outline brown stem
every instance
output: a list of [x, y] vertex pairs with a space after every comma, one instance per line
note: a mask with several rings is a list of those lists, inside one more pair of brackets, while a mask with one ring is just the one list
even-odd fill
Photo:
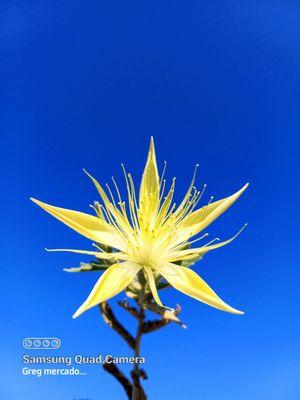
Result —
[[104, 302], [99, 305], [101, 313], [105, 322], [121, 336], [128, 344], [132, 349], [135, 349], [136, 345], [136, 340], [117, 319], [108, 303]]
[[152, 332], [161, 328], [167, 325], [171, 322], [171, 320], [163, 318], [156, 320], [146, 321], [144, 322], [141, 329], [143, 334]]
[[[140, 298], [135, 299], [137, 306], [135, 307], [131, 306], [126, 300], [117, 303], [130, 314], [136, 318], [138, 322], [136, 337], [133, 337], [117, 319], [114, 314], [110, 306], [105, 302], [99, 305], [101, 313], [105, 322], [121, 336], [134, 351], [134, 366], [130, 374], [131, 380], [125, 376], [115, 364], [109, 361], [103, 364], [104, 370], [113, 375], [122, 386], [126, 393], [129, 400], [147, 400], [146, 394], [141, 384], [141, 380], [148, 379], [146, 372], [140, 366], [140, 348], [142, 335], [159, 329], [173, 321], [185, 328], [185, 325], [177, 318], [181, 310], [179, 304], [175, 310], [167, 310], [154, 303], [151, 298], [146, 299], [143, 292]], [[161, 316], [160, 320], [145, 321], [145, 308]]]
[[118, 305], [122, 308], [126, 310], [129, 314], [138, 319], [139, 317], [139, 312], [137, 308], [132, 306], [127, 302], [129, 301], [124, 300], [122, 301], [118, 301]]
[[135, 340], [135, 346], [134, 351], [135, 361], [133, 371], [132, 369], [131, 374], [133, 385], [132, 400], [146, 400], [147, 397], [141, 384], [140, 379], [147, 379], [147, 375], [146, 375], [145, 371], [139, 368], [140, 348], [141, 339], [143, 332], [143, 327], [145, 316], [144, 310], [142, 305], [139, 303], [138, 323], [137, 332]]
[[111, 356], [106, 363], [103, 364], [103, 369], [115, 377], [120, 384], [121, 384], [125, 391], [129, 400], [133, 399], [132, 398], [133, 386], [131, 382], [120, 370], [114, 363], [110, 362], [111, 360]]
[[147, 379], [147, 375], [145, 371], [139, 367], [140, 347], [141, 338], [143, 333], [143, 327], [145, 316], [143, 306], [138, 303], [139, 309], [130, 306], [124, 302], [120, 302], [119, 304], [138, 319], [138, 325], [135, 339], [117, 319], [108, 303], [104, 302], [99, 305], [99, 307], [102, 315], [105, 322], [121, 336], [127, 342], [130, 347], [134, 349], [134, 354], [135, 358], [134, 367], [131, 373], [132, 382], [124, 375], [114, 363], [107, 362], [103, 364], [104, 370], [114, 376], [122, 386], [130, 400], [146, 400], [147, 398], [140, 381], [142, 379]]
[[178, 316], [181, 311], [181, 307], [178, 303], [176, 308], [177, 309], [175, 309], [171, 311], [161, 307], [157, 304], [152, 301], [148, 301], [146, 304], [147, 309], [163, 317], [163, 319], [171, 321], [178, 324], [183, 328], [186, 329], [186, 325], [179, 320]]

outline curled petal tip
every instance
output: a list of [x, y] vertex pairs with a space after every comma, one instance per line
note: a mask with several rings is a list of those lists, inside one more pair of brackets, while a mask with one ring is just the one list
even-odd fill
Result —
[[73, 314], [72, 319], [76, 319], [82, 312], [81, 313], [80, 309], [79, 309]]
[[248, 182], [240, 189], [239, 193], [243, 193], [248, 187], [249, 186], [249, 182]]
[[225, 303], [225, 305], [227, 309], [222, 310], [225, 311], [226, 311], [232, 314], [238, 315], [242, 315], [246, 314], [242, 311], [234, 308]]
[[229, 309], [227, 311], [230, 313], [237, 315], [243, 315], [245, 314], [244, 311], [239, 310], [229, 306]]
[[243, 186], [242, 187], [238, 192], [237, 192], [233, 195], [231, 196], [233, 197], [235, 196], [237, 198], [241, 196], [248, 187], [249, 186], [249, 182], [248, 182]]
[[242, 187], [241, 191], [243, 192], [244, 191], [249, 187], [250, 183], [248, 182]]

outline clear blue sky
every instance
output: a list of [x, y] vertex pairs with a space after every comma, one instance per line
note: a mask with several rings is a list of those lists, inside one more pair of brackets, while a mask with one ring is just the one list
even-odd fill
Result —
[[65, 274], [62, 269], [90, 259], [80, 255], [45, 253], [44, 247], [89, 248], [90, 243], [40, 210], [28, 200], [31, 195], [53, 204], [89, 212], [88, 206], [97, 196], [82, 170], [83, 166], [104, 183], [113, 175], [122, 180], [121, 161], [138, 179], [142, 171], [150, 136], [155, 137], [159, 163], [168, 160], [168, 178], [177, 177], [177, 197], [182, 196], [189, 182], [195, 163], [199, 162], [198, 186], [208, 183], [207, 200], [210, 194], [220, 197], [231, 194], [248, 181], [252, 184], [241, 199], [209, 229], [210, 234], [228, 238], [246, 222], [250, 225], [233, 244], [208, 255], [195, 268], [227, 302], [247, 313], [243, 316], [231, 315], [215, 310], [171, 290], [163, 299], [183, 305], [182, 319], [189, 326], [186, 332], [175, 325], [145, 337], [142, 347], [150, 380], [145, 385], [150, 399], [257, 400], [298, 400], [300, 396], [299, 371], [299, 240], [296, 232], [299, 226], [300, 38], [300, 3], [295, 1], [111, 1], [3, 1], [0, 10], [0, 68], [1, 196], [2, 210], [0, 235], [2, 252], [1, 297], [1, 343], [5, 344], [1, 354], [1, 398], [13, 400], [68, 400], [83, 398], [95, 400], [118, 400], [124, 398], [122, 388], [99, 367], [84, 368], [89, 374], [84, 377], [22, 377], [21, 372], [22, 339], [28, 336], [57, 336], [64, 342], [60, 354], [128, 354], [128, 348], [101, 320], [96, 308], [74, 321], [70, 316], [86, 297], [97, 278], [95, 274]]

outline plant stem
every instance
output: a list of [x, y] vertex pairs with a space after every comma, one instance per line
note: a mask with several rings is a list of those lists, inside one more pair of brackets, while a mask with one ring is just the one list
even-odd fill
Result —
[[120, 370], [116, 365], [111, 362], [111, 358], [108, 360], [110, 361], [103, 364], [103, 369], [107, 372], [109, 373], [116, 378], [116, 379], [121, 385], [125, 391], [129, 400], [133, 399], [132, 398], [132, 392], [133, 390], [132, 383]]
[[[99, 309], [106, 324], [122, 337], [133, 350], [135, 359], [133, 367], [130, 374], [131, 379], [122, 372], [116, 364], [109, 362], [103, 364], [103, 369], [114, 377], [122, 386], [129, 400], [147, 400], [147, 396], [140, 381], [148, 379], [146, 372], [140, 366], [140, 351], [142, 335], [150, 333], [162, 328], [172, 322], [178, 323], [181, 327], [186, 328], [186, 326], [179, 320], [178, 315], [181, 310], [179, 304], [176, 309], [172, 311], [167, 311], [157, 305], [150, 299], [145, 298], [143, 290], [139, 298], [135, 298], [136, 306], [131, 306], [126, 299], [117, 303], [138, 321], [137, 329], [135, 337], [120, 323], [112, 309], [106, 301], [99, 305]], [[146, 320], [145, 310], [148, 310], [160, 316], [160, 319], [152, 320]]]
[[138, 326], [135, 341], [135, 346], [134, 351], [135, 361], [133, 370], [131, 372], [131, 376], [133, 381], [133, 385], [132, 400], [146, 400], [147, 397], [142, 387], [140, 382], [140, 378], [146, 378], [144, 370], [140, 370], [139, 366], [140, 348], [141, 340], [143, 332], [143, 327], [145, 316], [143, 307], [139, 301]]

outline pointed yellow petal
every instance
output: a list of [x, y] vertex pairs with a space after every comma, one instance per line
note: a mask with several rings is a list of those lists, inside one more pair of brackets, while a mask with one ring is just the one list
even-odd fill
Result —
[[164, 307], [159, 297], [157, 290], [153, 273], [150, 267], [144, 267], [144, 268], [146, 275], [147, 280], [152, 294], [154, 299], [159, 306]]
[[204, 229], [209, 225], [230, 207], [241, 195], [247, 188], [250, 185], [247, 183], [244, 187], [234, 194], [230, 196], [220, 200], [212, 203], [192, 213], [185, 218], [180, 225], [181, 235], [184, 236], [192, 236], [197, 234]]
[[141, 266], [137, 264], [128, 262], [123, 262], [125, 263], [115, 264], [108, 268], [101, 276], [95, 285], [90, 294], [84, 303], [78, 309], [73, 316], [74, 319], [90, 308], [103, 302], [116, 295], [125, 289], [130, 283], [134, 277], [138, 272], [141, 268]]
[[240, 233], [244, 230], [247, 225], [246, 223], [234, 236], [227, 240], [211, 245], [204, 246], [196, 248], [194, 248], [178, 251], [172, 252], [170, 257], [168, 260], [171, 262], [182, 260], [188, 260], [189, 258], [198, 257], [202, 257], [208, 252], [224, 246], [230, 243], [239, 236]]
[[243, 312], [235, 309], [230, 306], [220, 299], [212, 289], [207, 285], [203, 279], [192, 270], [188, 268], [169, 263], [169, 264], [159, 268], [158, 271], [174, 288], [189, 296], [218, 309], [228, 312], [236, 314], [243, 314]]
[[84, 236], [96, 242], [105, 244], [106, 245], [123, 250], [124, 249], [124, 245], [113, 228], [104, 221], [97, 217], [87, 214], [80, 212], [62, 208], [49, 205], [33, 198], [30, 199], [50, 214], [74, 230]]
[[158, 208], [159, 204], [159, 176], [157, 167], [155, 150], [153, 138], [151, 138], [150, 146], [146, 163], [141, 183], [139, 197], [139, 207], [141, 216], [145, 224], [149, 223], [152, 214], [156, 212]]

